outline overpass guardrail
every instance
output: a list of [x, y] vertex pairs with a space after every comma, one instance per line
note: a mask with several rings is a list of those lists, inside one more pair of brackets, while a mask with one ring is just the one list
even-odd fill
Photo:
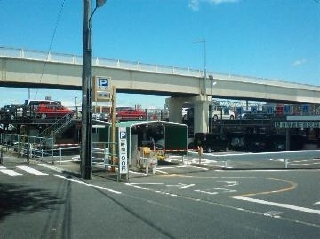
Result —
[[[288, 151], [266, 152], [255, 153], [245, 152], [243, 153], [239, 152], [235, 153], [219, 154], [204, 154], [200, 157], [203, 159], [215, 161], [222, 163], [224, 168], [228, 168], [230, 162], [250, 161], [259, 163], [264, 161], [268, 164], [269, 161], [278, 161], [283, 162], [283, 168], [287, 169], [290, 162], [294, 161], [298, 161], [303, 162], [303, 160], [311, 159], [315, 159], [319, 160], [318, 167], [315, 163], [315, 168], [320, 168], [320, 150], [302, 150], [300, 151]], [[188, 158], [192, 157], [197, 158], [199, 157], [198, 152], [190, 151], [188, 153]]]
[[[173, 74], [197, 77], [203, 77], [204, 73], [203, 70], [194, 69], [186, 67], [182, 67], [159, 65], [148, 64], [137, 61], [130, 61], [124, 60], [92, 57], [92, 66], [98, 66], [114, 68], [119, 68], [132, 70], [168, 74]], [[79, 65], [82, 65], [83, 57], [78, 55], [40, 51], [20, 49], [0, 46], [0, 57], [15, 58], [27, 59], [48, 62], [54, 62]], [[298, 88], [302, 89], [304, 88], [317, 91], [319, 90], [317, 86], [315, 86], [299, 83], [285, 81], [277, 79], [273, 80], [255, 77], [237, 75], [235, 74], [226, 74], [207, 72], [207, 75], [212, 75], [214, 79], [239, 81], [260, 84], [264, 84], [276, 86], [284, 86], [290, 88]]]

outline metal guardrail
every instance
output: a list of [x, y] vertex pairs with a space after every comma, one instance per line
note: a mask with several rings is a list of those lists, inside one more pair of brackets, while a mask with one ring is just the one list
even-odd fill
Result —
[[[299, 151], [284, 151], [272, 152], [250, 153], [225, 154], [203, 154], [201, 158], [205, 159], [218, 161], [224, 163], [224, 167], [227, 168], [228, 166], [228, 162], [233, 161], [235, 162], [244, 160], [245, 161], [251, 160], [258, 161], [264, 161], [268, 160], [272, 157], [273, 160], [279, 159], [283, 160], [284, 164], [284, 168], [287, 168], [290, 161], [293, 160], [303, 160], [313, 158], [320, 158], [320, 150], [303, 150]], [[189, 156], [198, 157], [198, 152], [193, 152], [189, 151], [188, 154]]]
[[[168, 74], [174, 74], [195, 77], [203, 77], [203, 70], [199, 70], [188, 68], [171, 66], [159, 65], [145, 64], [145, 63], [115, 59], [99, 58], [92, 58], [92, 66], [102, 66], [114, 68], [119, 68], [132, 70]], [[82, 65], [82, 56], [74, 55], [70, 54], [58, 53], [39, 51], [19, 49], [0, 46], [0, 57], [18, 58], [43, 61], [48, 62], [56, 62], [70, 64]], [[285, 81], [276, 79], [272, 80], [268, 79], [230, 74], [226, 74], [207, 72], [207, 75], [212, 75], [214, 79], [247, 82], [257, 84], [262, 84], [292, 88], [306, 89], [318, 91], [318, 87], [306, 84]]]

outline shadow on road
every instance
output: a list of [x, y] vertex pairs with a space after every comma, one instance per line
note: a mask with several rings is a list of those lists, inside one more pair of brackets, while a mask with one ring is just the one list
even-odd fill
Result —
[[0, 183], [0, 221], [5, 217], [13, 213], [30, 212], [35, 212], [41, 210], [50, 209], [54, 208], [58, 204], [63, 204], [66, 202], [52, 195], [53, 194], [45, 190], [41, 189], [30, 188], [26, 186], [20, 185], [18, 186], [14, 184], [6, 183]]

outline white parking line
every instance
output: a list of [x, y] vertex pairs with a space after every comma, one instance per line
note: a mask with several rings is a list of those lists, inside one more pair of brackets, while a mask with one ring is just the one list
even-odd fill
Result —
[[302, 207], [288, 204], [284, 204], [280, 203], [271, 202], [264, 200], [256, 199], [248, 197], [240, 196], [234, 196], [233, 198], [246, 201], [252, 202], [260, 204], [267, 205], [275, 206], [289, 209], [293, 210], [307, 213], [318, 214], [320, 215], [320, 210], [318, 210]]
[[50, 174], [43, 173], [39, 171], [28, 166], [18, 166], [16, 167], [31, 174], [33, 174], [39, 176], [45, 176]]

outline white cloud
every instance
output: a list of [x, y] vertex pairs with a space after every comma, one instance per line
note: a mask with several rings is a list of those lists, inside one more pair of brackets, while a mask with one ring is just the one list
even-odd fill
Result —
[[209, 2], [213, 4], [217, 4], [230, 3], [235, 3], [241, 1], [239, 0], [206, 0]]
[[199, 4], [199, 0], [189, 0], [188, 7], [190, 8], [194, 11], [198, 11]]
[[194, 11], [198, 11], [199, 10], [199, 6], [200, 2], [212, 4], [216, 5], [220, 4], [229, 3], [235, 3], [241, 1], [239, 0], [189, 0], [188, 3], [188, 7]]
[[305, 59], [297, 59], [299, 60], [295, 60], [292, 64], [293, 67], [297, 67], [306, 63], [308, 61]]

